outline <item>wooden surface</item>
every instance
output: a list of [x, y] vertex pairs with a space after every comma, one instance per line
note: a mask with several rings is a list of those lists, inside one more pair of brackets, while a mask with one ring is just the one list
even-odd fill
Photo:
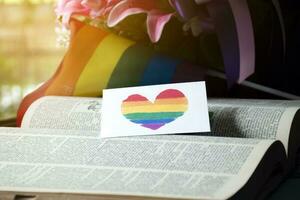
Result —
[[14, 119], [8, 119], [0, 121], [0, 127], [16, 127], [16, 119], [12, 118]]

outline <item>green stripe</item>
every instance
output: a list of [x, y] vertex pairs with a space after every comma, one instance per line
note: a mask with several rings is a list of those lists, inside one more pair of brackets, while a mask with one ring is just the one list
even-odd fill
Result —
[[127, 119], [134, 120], [147, 119], [152, 120], [159, 119], [163, 119], [176, 118], [182, 116], [183, 112], [157, 112], [153, 113], [133, 113], [124, 115]]
[[138, 44], [128, 48], [124, 53], [119, 61], [112, 74], [108, 83], [107, 88], [113, 88], [126, 87], [135, 86], [139, 85], [149, 61], [153, 56], [154, 52], [151, 48]]

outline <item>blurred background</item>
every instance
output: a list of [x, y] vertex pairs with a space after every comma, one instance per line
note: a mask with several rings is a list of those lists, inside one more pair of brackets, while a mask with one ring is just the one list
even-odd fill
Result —
[[56, 40], [55, 25], [54, 0], [0, 0], [0, 120], [15, 117], [18, 105], [22, 97], [34, 89], [42, 82], [46, 80], [53, 74], [63, 55], [64, 49], [57, 46]]

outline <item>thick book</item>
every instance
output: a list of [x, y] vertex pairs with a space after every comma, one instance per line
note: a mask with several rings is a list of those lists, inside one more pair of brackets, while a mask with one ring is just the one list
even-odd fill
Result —
[[300, 101], [242, 100], [225, 100], [219, 99], [209, 100], [209, 108], [212, 131], [208, 133], [173, 135], [126, 137], [107, 139], [100, 139], [101, 133], [100, 128], [102, 99], [98, 98], [52, 97], [43, 97], [32, 104], [24, 116], [21, 128], [0, 128], [0, 200], [17, 199], [54, 200], [61, 199], [85, 199], [89, 200], [100, 199], [214, 199], [263, 199], [276, 188], [279, 184], [294, 167], [299, 160], [300, 134]]

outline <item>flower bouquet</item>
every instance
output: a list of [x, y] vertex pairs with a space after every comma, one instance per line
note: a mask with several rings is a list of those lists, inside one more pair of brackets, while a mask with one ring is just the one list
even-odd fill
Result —
[[[98, 26], [108, 28], [119, 32], [121, 28], [117, 25], [121, 24], [122, 29], [129, 30], [128, 27], [133, 26], [137, 30], [142, 30], [144, 29], [138, 28], [140, 20], [132, 20], [130, 24], [126, 23], [127, 27], [123, 24], [120, 23], [130, 16], [140, 14], [146, 14], [146, 21], [145, 25], [151, 42], [155, 43], [160, 40], [163, 30], [166, 25], [170, 21], [172, 17], [180, 20], [183, 24], [183, 30], [187, 31], [190, 29], [193, 35], [197, 36], [205, 30], [209, 30], [213, 29], [213, 25], [207, 14], [202, 6], [209, 1], [207, 0], [194, 1], [186, 0], [185, 1], [179, 0], [60, 0], [56, 8], [56, 13], [64, 28], [68, 28], [70, 19], [73, 17], [83, 20], [88, 23]], [[133, 31], [136, 33], [139, 31]]]
[[[250, 13], [247, 0], [60, 0], [56, 8], [56, 13], [61, 24], [64, 30], [68, 30], [70, 19], [75, 18], [96, 27], [106, 29], [138, 42], [147, 42], [160, 51], [164, 51], [176, 56], [184, 58], [196, 63], [220, 69], [223, 64], [227, 77], [229, 87], [237, 82], [241, 82], [254, 72], [255, 55], [254, 36]], [[211, 42], [207, 45], [203, 39], [207, 34]], [[213, 37], [211, 33], [216, 33], [217, 37]], [[67, 37], [61, 37], [65, 43]]]

